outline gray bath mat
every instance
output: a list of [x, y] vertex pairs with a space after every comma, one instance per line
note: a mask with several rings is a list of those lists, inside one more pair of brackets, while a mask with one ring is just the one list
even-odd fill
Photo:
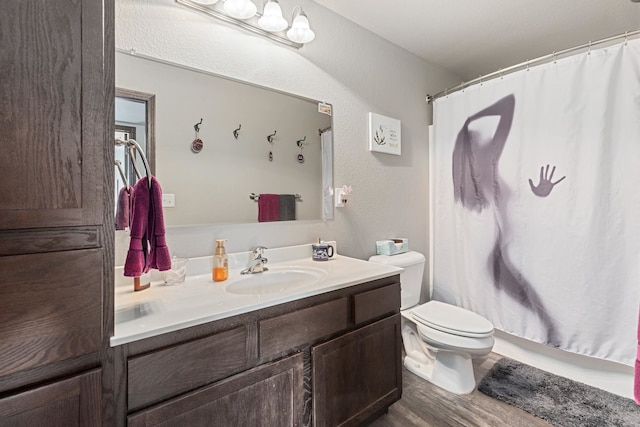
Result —
[[499, 360], [479, 383], [478, 391], [522, 409], [558, 427], [588, 427], [623, 426], [635, 427], [640, 426], [640, 407], [632, 400], [534, 368], [507, 358]]

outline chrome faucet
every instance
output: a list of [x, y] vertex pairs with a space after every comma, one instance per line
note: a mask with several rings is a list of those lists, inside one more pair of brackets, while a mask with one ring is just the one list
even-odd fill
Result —
[[264, 250], [268, 248], [262, 246], [258, 246], [252, 251], [253, 256], [253, 260], [250, 262], [249, 267], [241, 271], [241, 274], [254, 274], [263, 272], [268, 271], [268, 268], [264, 266], [268, 262], [267, 258], [263, 257]]

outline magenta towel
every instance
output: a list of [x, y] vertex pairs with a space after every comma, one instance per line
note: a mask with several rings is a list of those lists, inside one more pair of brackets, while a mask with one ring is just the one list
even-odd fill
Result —
[[142, 177], [133, 188], [130, 233], [130, 245], [124, 267], [124, 275], [128, 277], [138, 277], [152, 269], [157, 269], [161, 271], [169, 270], [171, 266], [171, 259], [165, 237], [165, 230], [162, 206], [162, 189], [156, 178], [152, 176], [151, 189], [147, 177]]
[[115, 230], [123, 230], [129, 227], [130, 223], [130, 209], [131, 197], [130, 193], [131, 189], [125, 186], [120, 189], [117, 201], [115, 221]]
[[258, 222], [279, 221], [279, 195], [275, 194], [260, 194], [258, 201]]
[[638, 334], [637, 338], [638, 342], [637, 352], [637, 356], [634, 369], [634, 399], [637, 404], [640, 405], [640, 313], [639, 315], [638, 330]]

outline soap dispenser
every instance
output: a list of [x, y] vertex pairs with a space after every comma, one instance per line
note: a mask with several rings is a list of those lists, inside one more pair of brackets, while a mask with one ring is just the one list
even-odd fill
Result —
[[224, 245], [225, 239], [216, 240], [217, 246], [215, 249], [215, 254], [213, 260], [212, 277], [213, 281], [218, 282], [224, 281], [228, 279], [228, 259]]

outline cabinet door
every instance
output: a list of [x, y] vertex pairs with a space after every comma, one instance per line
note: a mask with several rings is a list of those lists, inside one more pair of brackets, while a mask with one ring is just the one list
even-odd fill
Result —
[[15, 395], [0, 399], [0, 427], [26, 427], [41, 426], [54, 427], [95, 426], [100, 425], [101, 408], [101, 377], [100, 370], [96, 370]]
[[25, 0], [3, 2], [0, 17], [0, 76], [0, 139], [3, 149], [0, 158], [0, 229], [36, 228], [101, 224], [103, 215], [103, 167], [102, 150], [105, 133], [103, 46], [102, 1], [57, 0], [53, 1]]
[[314, 347], [312, 351], [313, 386], [313, 417], [315, 426], [343, 426], [358, 425], [372, 415], [386, 408], [400, 398], [402, 389], [400, 315], [396, 314], [330, 341]]
[[298, 426], [302, 425], [303, 404], [303, 358], [301, 353], [287, 358], [255, 368], [141, 412], [128, 417], [128, 426], [133, 427], [151, 426], [202, 427], [218, 426], [241, 427], [271, 427]]
[[102, 292], [101, 288], [103, 251], [98, 249], [9, 256], [0, 256], [0, 343], [0, 377], [57, 362], [64, 361], [98, 351], [102, 340]]

